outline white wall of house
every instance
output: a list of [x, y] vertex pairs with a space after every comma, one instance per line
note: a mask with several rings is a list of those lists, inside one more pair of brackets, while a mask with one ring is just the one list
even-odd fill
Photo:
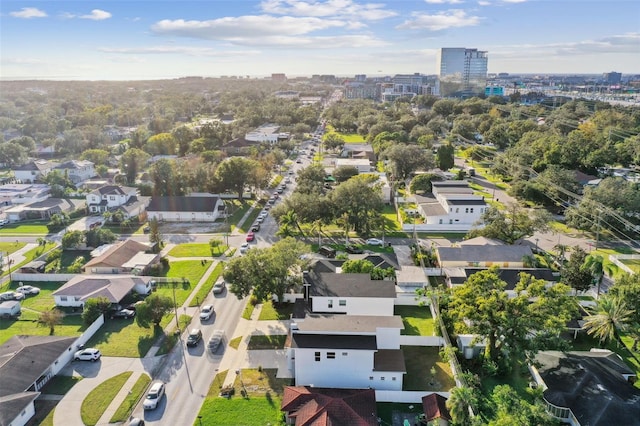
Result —
[[394, 300], [391, 298], [352, 297], [334, 297], [314, 296], [312, 302], [313, 312], [336, 313], [342, 313], [350, 315], [363, 315], [386, 316], [392, 316], [394, 311]]
[[91, 163], [85, 162], [81, 166], [77, 168], [67, 169], [69, 178], [71, 181], [75, 183], [84, 181], [96, 176], [97, 176], [94, 165]]
[[90, 270], [86, 271], [86, 273], [97, 274], [122, 274], [126, 272], [121, 268], [115, 267], [101, 267], [97, 266], [99, 267], [91, 267]]
[[217, 210], [213, 212], [165, 212], [147, 211], [148, 219], [156, 219], [161, 222], [163, 221], [168, 222], [215, 222], [220, 216]]
[[66, 296], [54, 295], [54, 301], [56, 306], [67, 307], [82, 307], [85, 303], [80, 300], [81, 298], [77, 296]]
[[40, 176], [40, 172], [36, 170], [14, 170], [14, 173], [15, 179], [23, 183], [27, 183], [34, 182]]
[[[373, 359], [375, 351], [367, 350], [339, 349], [321, 349], [297, 348], [295, 352], [295, 371], [296, 385], [301, 386], [348, 388], [364, 388], [371, 387], [375, 389], [396, 390], [402, 390], [403, 376], [402, 372], [379, 372], [373, 371]], [[333, 354], [336, 358], [327, 358]]]
[[[136, 194], [108, 194], [102, 195], [95, 193], [89, 193], [86, 197], [87, 205], [90, 206], [90, 212], [98, 212], [98, 205], [102, 200], [106, 200], [107, 202], [106, 208], [109, 209], [117, 207], [126, 204], [130, 197]], [[103, 208], [103, 212], [105, 206], [101, 206]]]
[[22, 426], [26, 425], [29, 421], [35, 414], [35, 410], [34, 401], [31, 401], [25, 409], [13, 420], [9, 424], [9, 426]]
[[391, 328], [377, 327], [376, 337], [377, 345], [378, 349], [400, 349], [400, 329], [396, 328]]
[[152, 289], [151, 285], [151, 281], [150, 281], [145, 284], [146, 283], [140, 283], [135, 285], [133, 290], [137, 292], [138, 294], [142, 294], [145, 295], [150, 293]]
[[484, 205], [472, 204], [467, 205], [465, 204], [455, 204], [457, 205], [450, 204], [445, 201], [442, 206], [448, 211], [447, 219], [453, 219], [453, 223], [467, 223], [472, 224], [478, 221], [488, 206]]

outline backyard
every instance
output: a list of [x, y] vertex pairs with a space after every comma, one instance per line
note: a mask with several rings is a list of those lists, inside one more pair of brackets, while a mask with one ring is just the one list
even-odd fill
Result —
[[434, 336], [434, 321], [431, 315], [430, 307], [426, 306], [395, 306], [394, 314], [402, 317], [404, 328], [401, 332], [402, 335], [425, 336]]
[[406, 371], [403, 384], [403, 390], [408, 391], [448, 391], [456, 385], [449, 364], [442, 359], [439, 354], [439, 347], [411, 346], [402, 346], [405, 360]]

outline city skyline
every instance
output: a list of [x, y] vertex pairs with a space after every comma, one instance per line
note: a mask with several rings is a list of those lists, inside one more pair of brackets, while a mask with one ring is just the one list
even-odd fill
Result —
[[224, 75], [268, 76], [272, 73], [283, 73], [289, 76], [309, 76], [315, 74], [351, 75], [437, 74], [436, 54], [442, 47], [467, 47], [489, 52], [489, 73], [566, 74], [600, 74], [611, 71], [640, 75], [640, 35], [637, 18], [640, 14], [640, 3], [622, 0], [606, 1], [484, 0], [358, 1], [354, 0], [172, 1], [25, 1], [3, 1], [0, 10], [0, 79], [134, 80], [197, 76], [212, 77]]

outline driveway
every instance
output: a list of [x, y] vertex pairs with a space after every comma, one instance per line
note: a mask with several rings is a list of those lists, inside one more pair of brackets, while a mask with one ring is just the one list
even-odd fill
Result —
[[55, 410], [53, 421], [54, 425], [84, 426], [81, 417], [81, 405], [86, 396], [97, 386], [104, 381], [125, 371], [143, 372], [152, 376], [162, 357], [144, 358], [102, 357], [100, 361], [95, 362], [73, 361], [63, 368], [59, 375], [78, 376], [84, 378], [76, 383], [71, 389], [59, 402]]

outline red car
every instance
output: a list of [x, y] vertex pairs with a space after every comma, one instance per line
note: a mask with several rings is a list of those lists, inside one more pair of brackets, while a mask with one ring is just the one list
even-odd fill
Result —
[[249, 242], [253, 241], [255, 238], [255, 234], [253, 232], [249, 232], [246, 237], [246, 241]]

